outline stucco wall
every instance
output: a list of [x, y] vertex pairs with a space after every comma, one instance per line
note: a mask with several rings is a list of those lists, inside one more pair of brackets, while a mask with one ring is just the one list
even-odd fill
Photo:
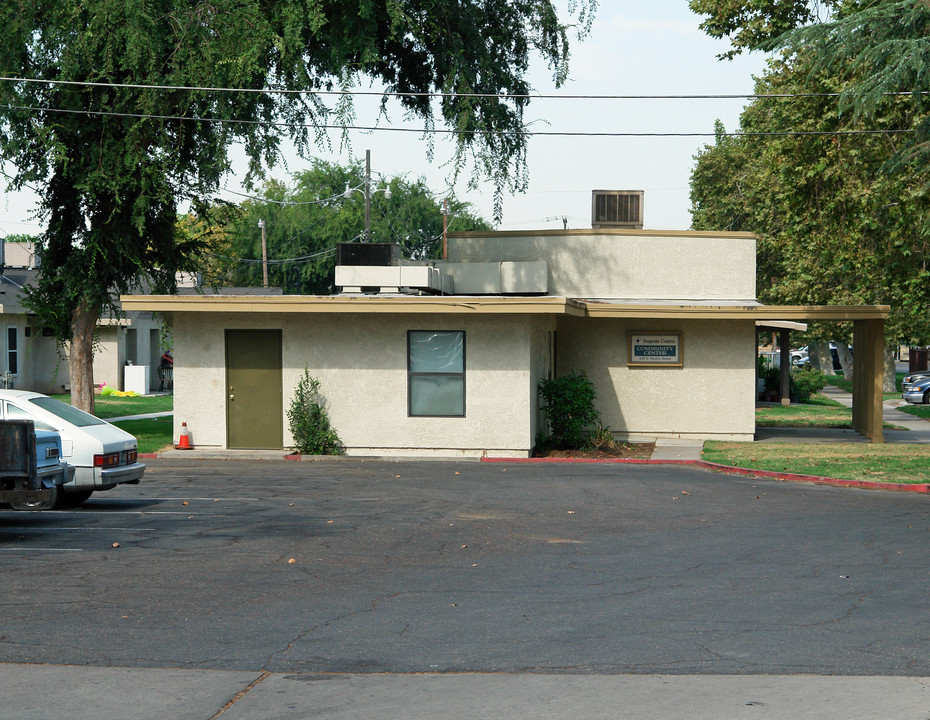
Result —
[[[13, 316], [16, 321], [11, 323], [19, 328], [20, 357], [19, 362], [19, 371], [16, 381], [16, 388], [46, 393], [61, 393], [67, 385], [69, 374], [66, 347], [59, 353], [55, 338], [42, 335], [42, 327], [28, 322], [23, 316]], [[4, 356], [3, 369], [7, 369], [7, 360]], [[28, 327], [29, 337], [25, 336]]]
[[115, 325], [98, 326], [93, 359], [93, 366], [94, 382], [98, 384], [102, 383], [117, 390], [123, 390], [123, 375], [122, 368], [125, 358], [120, 336], [125, 334], [125, 330]]
[[531, 435], [535, 445], [535, 440], [540, 431], [545, 431], [545, 419], [542, 412], [542, 403], [538, 393], [539, 382], [549, 377], [555, 372], [553, 352], [555, 348], [555, 340], [557, 336], [557, 323], [554, 318], [536, 324], [532, 334], [531, 404], [532, 409], [531, 418]]
[[[175, 374], [175, 437], [186, 421], [196, 447], [226, 447], [224, 329], [282, 329], [282, 342], [284, 414], [305, 366], [321, 383], [321, 390], [328, 399], [330, 420], [351, 455], [526, 455], [534, 444], [535, 378], [541, 371], [534, 368], [534, 343], [541, 320], [515, 316], [478, 317], [456, 316], [421, 317], [389, 314], [353, 315], [175, 314], [173, 323]], [[465, 330], [466, 414], [464, 418], [407, 417], [407, 330]], [[284, 417], [285, 445], [292, 443]]]
[[611, 230], [580, 230], [537, 234], [499, 233], [489, 236], [478, 233], [452, 234], [449, 239], [449, 262], [530, 261], [548, 261], [549, 283], [548, 294], [576, 298], [701, 299], [755, 299], [755, 237], [744, 233], [670, 233]]
[[[603, 422], [621, 439], [642, 440], [657, 437], [670, 437], [750, 441], [755, 429], [755, 327], [751, 321], [693, 321], [686, 323], [660, 320], [634, 321], [607, 319], [576, 320], [567, 318], [560, 323], [558, 339], [558, 374], [566, 374], [572, 370], [584, 370], [598, 388], [597, 405]], [[628, 331], [649, 332], [682, 332], [682, 367], [628, 367]]]
[[[158, 343], [157, 332], [160, 326], [150, 313], [131, 313], [126, 318], [132, 325], [102, 324], [98, 326], [93, 365], [94, 379], [96, 384], [104, 383], [115, 389], [125, 390], [125, 366], [129, 356], [128, 340], [130, 329], [135, 331], [135, 365], [149, 365], [149, 390], [154, 391], [160, 388], [157, 366], [161, 353]], [[152, 331], [157, 331], [153, 338]]]

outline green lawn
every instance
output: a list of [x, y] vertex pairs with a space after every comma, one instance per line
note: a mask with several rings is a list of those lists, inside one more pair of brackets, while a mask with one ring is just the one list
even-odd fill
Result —
[[136, 437], [138, 444], [138, 452], [143, 453], [155, 453], [173, 445], [173, 416], [167, 416], [159, 418], [123, 421], [118, 421], [113, 424]]
[[[756, 425], [760, 427], [798, 427], [848, 429], [852, 427], [852, 410], [834, 400], [821, 395], [813, 395], [808, 403], [785, 406], [775, 405], [756, 408]], [[885, 428], [895, 428], [894, 424], [884, 423]]]
[[[852, 393], [853, 389], [853, 382], [845, 380], [842, 373], [834, 376], [827, 376], [828, 384], [833, 385], [847, 392]], [[895, 382], [896, 391], [891, 393], [884, 393], [883, 397], [885, 400], [899, 398], [901, 393], [901, 387], [903, 378], [907, 373], [898, 372], [896, 375], [896, 384]]]
[[[706, 442], [702, 457], [707, 461], [737, 467], [861, 481], [899, 483], [930, 483], [930, 444], [815, 444]], [[775, 405], [756, 408], [756, 420], [759, 427], [851, 428], [851, 409], [821, 395], [814, 395], [809, 403], [786, 406]], [[930, 406], [908, 406], [901, 408], [913, 414], [930, 419]], [[831, 384], [851, 391], [851, 383], [831, 376]], [[900, 394], [887, 394], [886, 398], [898, 398]]]
[[[95, 414], [102, 419], [147, 413], [164, 412], [173, 412], [173, 395], [161, 395], [130, 397], [98, 396], [95, 399]], [[70, 404], [70, 394], [57, 394], [52, 396], [61, 401]]]
[[788, 406], [776, 405], [760, 407], [756, 409], [756, 425], [763, 427], [810, 427], [833, 428], [851, 428], [852, 414], [851, 409], [831, 399], [821, 395], [814, 395], [807, 404], [793, 404]]
[[930, 444], [822, 444], [750, 443], [720, 442], [713, 441], [704, 444], [703, 460], [729, 466], [861, 481], [910, 484], [917, 483], [930, 483]]
[[[173, 395], [164, 395], [129, 397], [99, 396], [95, 396], [95, 414], [103, 419], [150, 413], [173, 411]], [[137, 438], [139, 453], [153, 453], [173, 445], [173, 415], [157, 418], [114, 422], [113, 424], [128, 432]], [[52, 396], [61, 401], [70, 404], [70, 394], [59, 394]]]
[[915, 416], [930, 420], [930, 405], [916, 405], [908, 404], [899, 407], [900, 411], [906, 412]]

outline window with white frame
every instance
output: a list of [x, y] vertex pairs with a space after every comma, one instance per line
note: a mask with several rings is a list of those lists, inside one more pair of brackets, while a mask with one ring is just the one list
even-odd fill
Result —
[[408, 331], [408, 415], [413, 416], [438, 416], [461, 417], [465, 415], [465, 331]]

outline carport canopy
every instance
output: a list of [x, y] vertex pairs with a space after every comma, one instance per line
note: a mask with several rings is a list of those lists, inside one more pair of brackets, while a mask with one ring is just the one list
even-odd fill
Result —
[[883, 417], [884, 327], [890, 308], [885, 305], [863, 306], [772, 306], [752, 304], [714, 305], [708, 302], [697, 305], [673, 304], [643, 304], [609, 301], [583, 301], [586, 307], [586, 315], [594, 317], [618, 317], [712, 319], [752, 319], [759, 326], [782, 325], [785, 321], [806, 323], [812, 321], [852, 322], [854, 327], [853, 388], [852, 428], [874, 443], [883, 443]]

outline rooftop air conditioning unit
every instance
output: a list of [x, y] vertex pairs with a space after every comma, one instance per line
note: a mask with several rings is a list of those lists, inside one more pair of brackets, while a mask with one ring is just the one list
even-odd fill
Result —
[[592, 228], [620, 228], [641, 230], [643, 226], [643, 203], [644, 191], [626, 191], [594, 190], [592, 194]]
[[399, 264], [401, 257], [401, 250], [399, 244], [389, 243], [340, 243], [337, 247], [337, 265], [346, 266], [391, 266]]

